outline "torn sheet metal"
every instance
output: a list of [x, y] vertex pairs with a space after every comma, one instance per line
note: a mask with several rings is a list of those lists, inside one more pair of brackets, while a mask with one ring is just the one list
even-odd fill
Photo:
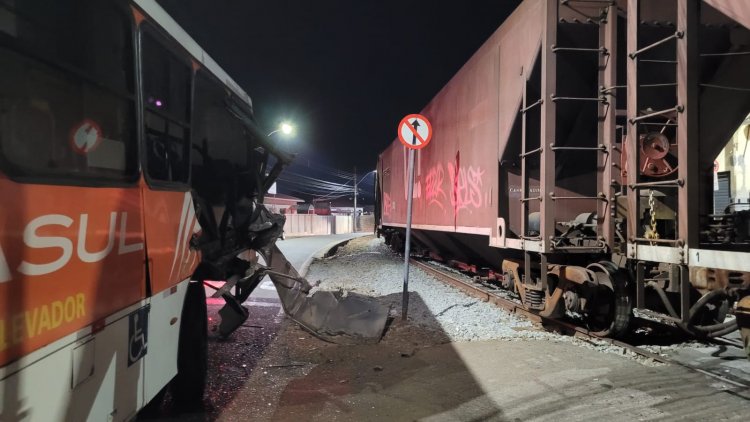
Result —
[[313, 286], [295, 270], [275, 244], [260, 251], [266, 262], [269, 276], [275, 285], [285, 311], [292, 319], [314, 335], [324, 340], [341, 344], [377, 343], [384, 332], [389, 310], [369, 297], [353, 294], [343, 297], [339, 292], [321, 291], [310, 292]]

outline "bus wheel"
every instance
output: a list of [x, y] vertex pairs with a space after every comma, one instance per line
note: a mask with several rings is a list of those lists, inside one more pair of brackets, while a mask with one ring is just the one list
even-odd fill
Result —
[[181, 410], [194, 410], [202, 407], [203, 399], [207, 376], [207, 356], [208, 352], [207, 331], [207, 318], [206, 295], [202, 282], [189, 282], [182, 313], [178, 350], [178, 373], [171, 383], [170, 392], [176, 406]]
[[160, 390], [151, 401], [146, 404], [138, 413], [138, 417], [137, 420], [143, 420], [158, 419], [163, 417], [163, 412], [162, 408], [166, 395], [168, 388], [166, 386]]

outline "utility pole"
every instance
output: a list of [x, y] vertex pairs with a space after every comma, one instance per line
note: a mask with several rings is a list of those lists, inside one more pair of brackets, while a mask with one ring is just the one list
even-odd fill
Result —
[[356, 165], [354, 168], [354, 203], [353, 224], [353, 232], [356, 232], [358, 227], [357, 222], [357, 176]]

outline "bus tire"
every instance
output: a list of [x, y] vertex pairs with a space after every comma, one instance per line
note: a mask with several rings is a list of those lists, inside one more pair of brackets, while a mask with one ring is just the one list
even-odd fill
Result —
[[206, 295], [202, 282], [189, 282], [182, 313], [178, 349], [178, 373], [171, 383], [170, 392], [175, 405], [181, 410], [194, 410], [202, 407], [207, 375], [207, 356], [208, 352]]
[[163, 412], [162, 408], [166, 395], [168, 389], [167, 385], [156, 394], [152, 400], [145, 405], [138, 413], [138, 417], [137, 420], [143, 420], [158, 419], [163, 417]]

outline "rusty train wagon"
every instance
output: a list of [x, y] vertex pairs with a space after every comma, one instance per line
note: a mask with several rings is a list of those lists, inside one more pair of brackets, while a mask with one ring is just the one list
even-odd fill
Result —
[[[750, 205], [732, 202], [723, 209], [714, 210], [714, 160], [750, 113], [750, 2], [723, 0], [627, 0], [617, 1], [525, 0], [422, 111], [434, 128], [432, 143], [416, 154], [413, 218], [413, 249], [472, 265], [486, 278], [516, 292], [526, 307], [546, 316], [576, 315], [596, 334], [612, 337], [626, 333], [634, 315], [657, 317], [696, 336], [721, 336], [742, 326], [747, 345], [750, 305]], [[406, 151], [396, 140], [378, 157], [378, 230], [395, 248], [403, 248], [407, 198]]]

